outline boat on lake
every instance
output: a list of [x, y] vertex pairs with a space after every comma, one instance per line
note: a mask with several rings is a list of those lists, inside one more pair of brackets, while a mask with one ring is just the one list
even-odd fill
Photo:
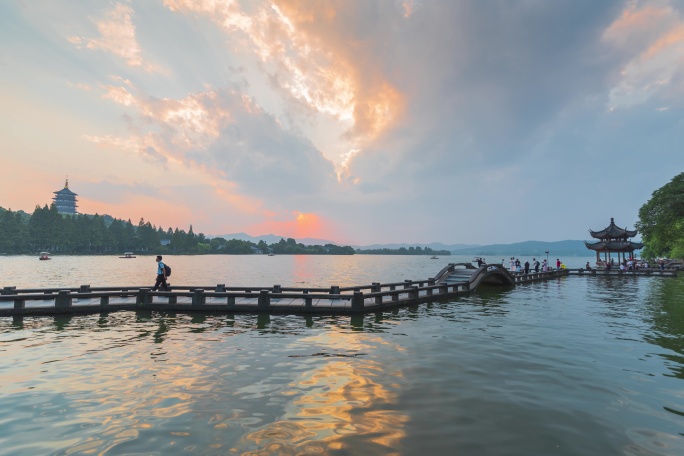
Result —
[[49, 257], [50, 253], [48, 252], [41, 252], [39, 258], [39, 260], [51, 260], [50, 255]]
[[126, 252], [125, 251], [124, 256], [120, 256], [119, 258], [129, 259], [132, 258], [136, 258], [136, 257], [133, 252]]

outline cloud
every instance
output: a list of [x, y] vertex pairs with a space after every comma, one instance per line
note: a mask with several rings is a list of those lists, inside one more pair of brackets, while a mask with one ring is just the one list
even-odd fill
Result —
[[[249, 15], [235, 2], [226, 2], [178, 0], [166, 0], [165, 5], [174, 11], [208, 16], [234, 40], [236, 50], [251, 48], [260, 61], [264, 70], [270, 74], [270, 80], [276, 89], [291, 97], [314, 113], [330, 116], [342, 122], [350, 122], [346, 136], [351, 140], [362, 140], [378, 136], [401, 109], [401, 96], [363, 48], [364, 42], [349, 34], [347, 18], [360, 22], [368, 11], [376, 18], [379, 10], [371, 3], [346, 2], [333, 4], [320, 2], [281, 1], [259, 3], [256, 11]], [[400, 16], [403, 6], [393, 6], [393, 13]], [[359, 56], [366, 56], [363, 62], [358, 62]]]
[[623, 108], [642, 104], [655, 99], [662, 103], [681, 102], [681, 97], [684, 93], [684, 20], [681, 15], [669, 2], [660, 1], [646, 3], [632, 2], [613, 23], [605, 31], [602, 38], [620, 52], [627, 53], [630, 57], [621, 69], [619, 80], [610, 93], [609, 109]]
[[90, 38], [71, 36], [66, 39], [78, 48], [103, 51], [124, 59], [129, 66], [142, 68], [149, 72], [162, 72], [162, 68], [155, 64], [145, 61], [142, 56], [142, 51], [136, 37], [136, 32], [132, 18], [134, 13], [132, 8], [128, 5], [123, 3], [115, 3], [111, 9], [107, 10], [102, 18], [93, 20], [100, 34], [99, 38]]
[[233, 89], [213, 90], [190, 94], [180, 99], [159, 99], [143, 95], [129, 81], [118, 86], [104, 86], [104, 97], [132, 109], [128, 137], [88, 135], [87, 139], [95, 143], [119, 146], [127, 150], [137, 150], [142, 156], [165, 162], [169, 160], [199, 167], [215, 178], [235, 183], [235, 191], [266, 200], [273, 206], [287, 199], [305, 200], [312, 194], [319, 194], [335, 182], [334, 166], [307, 140], [283, 130], [276, 119], [262, 110], [254, 100]]
[[[476, 242], [520, 240], [537, 233], [555, 238], [557, 229], [585, 233], [589, 224], [576, 217], [562, 227], [537, 231], [531, 220], [555, 220], [584, 211], [594, 217], [607, 207], [626, 215], [640, 198], [636, 185], [619, 192], [633, 201], [616, 200], [612, 189], [624, 187], [625, 176], [662, 174], [680, 160], [672, 144], [681, 143], [682, 81], [682, 14], [673, 2], [606, 1], [429, 1], [394, 0], [327, 2], [312, 0], [234, 1], [196, 0], [164, 0], [163, 5], [118, 2], [97, 19], [97, 38], [72, 37], [74, 46], [115, 54], [129, 66], [112, 79], [108, 65], [85, 69], [95, 75], [91, 80], [79, 73], [72, 80], [86, 80], [92, 89], [78, 94], [108, 123], [95, 126], [84, 137], [92, 142], [153, 164], [156, 179], [168, 178], [184, 190], [173, 193], [173, 200], [190, 211], [197, 227], [234, 223], [234, 228], [290, 233], [338, 230], [356, 243], [366, 240], [453, 240]], [[173, 67], [173, 75], [129, 70], [146, 67], [149, 58]], [[644, 169], [642, 151], [653, 150], [658, 159]]]

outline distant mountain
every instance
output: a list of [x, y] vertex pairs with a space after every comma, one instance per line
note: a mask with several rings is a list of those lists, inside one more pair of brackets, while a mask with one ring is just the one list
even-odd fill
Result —
[[[207, 235], [206, 237], [210, 239], [220, 237], [229, 240], [233, 239], [252, 242], [256, 244], [262, 240], [267, 244], [271, 245], [272, 244], [277, 243], [282, 239], [288, 239], [288, 236], [278, 236], [271, 234], [256, 236], [252, 236], [245, 233], [233, 233], [235, 234], [213, 235]], [[311, 238], [302, 238], [300, 239], [294, 239], [299, 243], [306, 245], [324, 245], [328, 244], [339, 245], [333, 241]]]
[[452, 254], [467, 255], [496, 256], [536, 256], [541, 257], [546, 255], [545, 251], [549, 251], [549, 257], [572, 256], [591, 256], [596, 254], [585, 247], [584, 241], [578, 240], [565, 240], [563, 241], [550, 242], [536, 241], [528, 241], [510, 244], [495, 244], [456, 250], [452, 250]]
[[468, 248], [475, 248], [480, 246], [473, 244], [445, 244], [437, 242], [431, 243], [393, 243], [387, 244], [357, 245], [352, 245], [353, 248], [357, 249], [368, 250], [391, 249], [398, 249], [402, 247], [406, 248], [413, 247], [419, 247], [424, 248], [428, 247], [434, 250], [446, 250], [451, 251]]
[[[351, 245], [355, 249], [370, 250], [407, 248], [412, 247], [430, 248], [434, 250], [447, 250], [456, 255], [470, 255], [487, 257], [498, 256], [506, 257], [515, 256], [528, 256], [545, 257], [545, 252], [549, 250], [549, 257], [554, 256], [555, 258], [563, 256], [568, 257], [590, 256], [594, 255], [593, 251], [588, 250], [582, 240], [566, 240], [553, 242], [530, 241], [508, 244], [476, 245], [470, 244], [446, 244], [438, 242], [428, 243], [397, 243], [362, 245]], [[287, 236], [279, 236], [272, 234], [257, 236], [252, 236], [245, 233], [235, 233], [233, 234], [215, 235], [207, 236], [207, 238], [221, 237], [227, 240], [235, 239], [257, 243], [261, 240], [270, 245], [278, 242], [282, 239], [287, 239]], [[328, 244], [339, 245], [333, 241], [313, 238], [295, 239], [299, 243], [306, 245], [324, 245]]]

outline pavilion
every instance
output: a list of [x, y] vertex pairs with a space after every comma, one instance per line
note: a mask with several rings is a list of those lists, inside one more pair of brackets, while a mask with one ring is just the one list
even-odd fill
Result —
[[[591, 236], [599, 241], [592, 243], [584, 241], [587, 248], [596, 252], [597, 264], [601, 263], [600, 253], [603, 253], [605, 263], [610, 263], [611, 259], [611, 253], [617, 253], [618, 263], [624, 262], [626, 259], [625, 253], [629, 253], [633, 258], [633, 251], [643, 249], [645, 244], [631, 241], [628, 239], [637, 236], [637, 230], [630, 230], [619, 228], [614, 222], [614, 218], [611, 218], [610, 225], [601, 231], [597, 231], [589, 230]], [[622, 259], [619, 258], [622, 253]]]
[[68, 214], [73, 215], [77, 214], [77, 202], [76, 198], [77, 194], [71, 191], [68, 187], [68, 178], [67, 178], [63, 189], [58, 191], [52, 192], [56, 195], [53, 197], [53, 201], [59, 213], [64, 214]]

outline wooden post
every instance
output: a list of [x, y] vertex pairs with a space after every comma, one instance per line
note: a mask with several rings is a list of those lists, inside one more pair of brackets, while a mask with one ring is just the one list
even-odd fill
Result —
[[380, 292], [381, 290], [380, 283], [378, 282], [373, 282], [372, 284], [371, 291], [374, 292]]
[[72, 298], [70, 296], [70, 290], [60, 290], [55, 300], [55, 308], [59, 308], [62, 309], [66, 308], [71, 307], [72, 302]]
[[81, 285], [79, 288], [79, 293], [88, 293], [92, 290], [90, 290], [90, 285]]
[[25, 309], [25, 301], [23, 298], [19, 297], [16, 297], [14, 301], [14, 309]]
[[304, 290], [303, 292], [305, 304], [305, 307], [312, 307], [312, 298], [307, 296], [309, 293], [309, 291], [308, 290]]
[[152, 302], [152, 298], [150, 294], [151, 290], [150, 288], [140, 288], [136, 296], [136, 306], [141, 307], [141, 306], [145, 306], [151, 303]]
[[378, 295], [376, 296], [375, 297], [375, 304], [382, 304], [383, 300], [383, 296], [382, 295]]
[[352, 310], [363, 310], [364, 308], [364, 295], [362, 291], [354, 291], [351, 303], [351, 306]]
[[16, 286], [5, 286], [0, 292], [0, 294], [4, 295], [8, 295], [13, 294], [16, 289]]
[[281, 289], [282, 291], [281, 285], [275, 285], [274, 284], [272, 293], [282, 293]]
[[330, 293], [331, 294], [340, 294], [340, 287], [338, 286], [331, 286]]
[[101, 306], [105, 306], [109, 305], [109, 296], [107, 295], [105, 296], [101, 296], [100, 299], [100, 304]]
[[200, 306], [204, 305], [206, 301], [205, 290], [203, 289], [196, 289], [193, 291], [192, 302], [191, 306]]
[[411, 288], [413, 282], [411, 281], [413, 280], [404, 280], [404, 289], [408, 289]]
[[269, 307], [270, 305], [270, 299], [269, 290], [261, 290], [259, 291], [258, 302], [258, 307]]
[[215, 292], [225, 292], [225, 284], [217, 284], [215, 290]]
[[418, 287], [417, 286], [414, 286], [410, 287], [409, 297], [413, 299], [418, 299], [419, 295]]

